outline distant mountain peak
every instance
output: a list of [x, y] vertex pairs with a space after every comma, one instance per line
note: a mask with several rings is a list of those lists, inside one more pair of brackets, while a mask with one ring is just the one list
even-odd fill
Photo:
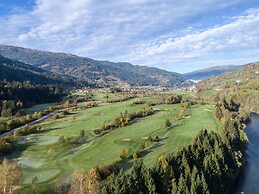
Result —
[[235, 70], [242, 67], [243, 66], [228, 65], [224, 65], [226, 66], [215, 66], [198, 70], [191, 72], [183, 74], [187, 79], [194, 80], [200, 80], [215, 76], [216, 76], [223, 73]]

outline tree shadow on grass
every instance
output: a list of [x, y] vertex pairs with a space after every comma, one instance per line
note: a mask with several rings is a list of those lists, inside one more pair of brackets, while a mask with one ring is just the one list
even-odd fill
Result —
[[178, 123], [180, 124], [173, 125], [166, 129], [167, 130], [171, 130], [175, 128], [183, 125], [183, 123]]
[[116, 166], [117, 165], [122, 168], [126, 171], [130, 169], [133, 165], [133, 157], [131, 156], [127, 158], [120, 161], [116, 162]]
[[[133, 167], [134, 161], [132, 155], [128, 157], [127, 158], [117, 162], [116, 164], [121, 167], [126, 171], [130, 169], [131, 169], [132, 165]], [[149, 148], [145, 150], [140, 153], [141, 154], [141, 158], [140, 159], [144, 157], [150, 153], [154, 151], [158, 148], [165, 144], [165, 143], [160, 142], [155, 144]], [[163, 138], [163, 140], [169, 138], [167, 137], [165, 138]], [[159, 140], [162, 141], [162, 139]]]
[[58, 127], [55, 127], [57, 128], [50, 128], [42, 130], [37, 131], [33, 134], [39, 134], [46, 133], [52, 131], [54, 131], [62, 128]]
[[14, 148], [12, 152], [8, 154], [4, 155], [1, 155], [0, 159], [3, 158], [7, 158], [9, 160], [14, 160], [22, 156], [22, 153], [29, 147], [34, 145], [34, 143], [32, 142], [28, 142], [24, 144], [18, 144], [16, 141], [13, 145]]
[[[160, 142], [155, 144], [154, 145], [147, 149], [141, 152], [141, 157], [144, 157], [150, 153], [154, 151], [156, 151], [154, 150], [164, 145], [165, 143], [164, 142]], [[168, 139], [166, 138], [168, 137], [164, 138], [163, 139]], [[162, 141], [162, 139], [160, 140], [161, 141]]]
[[154, 142], [158, 142], [168, 139], [168, 137], [162, 137], [164, 138], [159, 138], [159, 140], [153, 140]]
[[76, 115], [80, 113], [77, 112], [68, 112], [70, 113], [66, 113], [65, 116]]

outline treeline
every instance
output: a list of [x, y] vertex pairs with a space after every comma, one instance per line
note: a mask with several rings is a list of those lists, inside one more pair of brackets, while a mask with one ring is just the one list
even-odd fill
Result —
[[92, 101], [93, 99], [93, 93], [84, 93], [84, 96], [75, 95], [74, 96], [73, 91], [69, 93], [67, 97], [67, 99], [70, 99], [68, 100], [75, 102], [73, 103], [85, 102]]
[[180, 103], [184, 101], [186, 101], [186, 99], [184, 99], [182, 95], [157, 95], [153, 100], [149, 101], [147, 101], [147, 103], [149, 106], [153, 106], [161, 104], [175, 104]]
[[32, 106], [36, 104], [46, 103], [59, 101], [62, 98], [63, 94], [62, 89], [57, 86], [52, 85], [48, 85], [32, 84], [29, 82], [0, 82], [0, 108], [1, 116], [6, 117], [10, 117], [17, 113], [18, 113], [18, 117], [21, 114], [20, 111], [24, 108]]
[[184, 96], [180, 95], [155, 95], [152, 100], [145, 100], [143, 99], [135, 101], [131, 104], [132, 106], [142, 104], [146, 104], [150, 106], [153, 106], [163, 104], [175, 104], [187, 101], [188, 100], [182, 97]]
[[238, 116], [240, 120], [242, 123], [246, 123], [249, 119], [250, 115], [249, 113], [250, 113], [249, 109], [247, 109], [241, 108], [240, 104], [236, 102], [231, 98], [226, 99], [225, 97], [224, 99], [216, 104], [216, 107], [214, 113], [216, 118], [217, 118], [224, 124], [225, 121], [230, 119], [234, 119]]
[[120, 114], [120, 116], [115, 119], [114, 122], [107, 124], [104, 123], [102, 127], [98, 129], [94, 129], [94, 133], [98, 135], [102, 135], [109, 132], [110, 130], [115, 129], [121, 127], [123, 127], [129, 124], [129, 122], [137, 118], [140, 118], [148, 116], [154, 113], [155, 112], [153, 108], [151, 107], [147, 107], [149, 108], [144, 108], [137, 111], [136, 112], [128, 113], [128, 111], [124, 111], [126, 112]]
[[64, 109], [69, 108], [75, 106], [75, 104], [71, 103], [68, 101], [65, 102], [65, 103], [58, 105], [51, 106], [46, 109], [42, 111], [36, 112], [33, 114], [29, 114], [21, 116], [17, 118], [10, 118], [1, 122], [0, 123], [0, 134], [2, 134], [2, 133], [13, 129], [24, 125], [29, 123], [42, 117], [56, 110]]

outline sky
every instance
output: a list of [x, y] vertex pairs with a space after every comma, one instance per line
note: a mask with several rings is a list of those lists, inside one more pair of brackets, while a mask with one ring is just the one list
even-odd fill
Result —
[[99, 60], [107, 60], [115, 62], [129, 62], [136, 65], [143, 65], [156, 67], [170, 71], [182, 73], [213, 66], [224, 65], [239, 65], [259, 61], [259, 0], [157, 0], [0, 0], [0, 44], [19, 46], [35, 49], [70, 53]]

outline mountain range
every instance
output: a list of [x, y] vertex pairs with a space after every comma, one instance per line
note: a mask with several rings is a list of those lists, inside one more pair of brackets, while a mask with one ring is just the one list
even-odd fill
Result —
[[72, 76], [73, 77], [93, 85], [104, 86], [128, 85], [135, 86], [143, 86], [147, 85], [160, 86], [179, 86], [183, 84], [185, 80], [186, 80], [184, 76], [178, 73], [170, 72], [156, 68], [152, 67], [133, 65], [129, 63], [121, 62], [116, 63], [107, 61], [99, 61], [92, 59], [84, 57], [80, 57], [75, 55], [64, 53], [56, 53], [36, 50], [25, 48], [4, 45], [0, 45], [0, 54], [4, 57], [40, 68], [51, 72], [57, 74]]
[[4, 80], [9, 82], [16, 81], [21, 82], [26, 81], [30, 81], [31, 83], [38, 84], [56, 84], [61, 85], [66, 87], [81, 86], [89, 84], [86, 82], [82, 82], [77, 79], [74, 77], [51, 72], [43, 69], [17, 61], [4, 57], [0, 54], [0, 81]]
[[243, 67], [241, 66], [230, 65], [226, 65], [224, 66], [216, 66], [203, 69], [187, 73], [183, 74], [187, 79], [194, 80], [202, 80], [211, 77], [228, 72], [233, 71], [237, 69]]
[[134, 86], [162, 86], [175, 87], [184, 86], [191, 83], [186, 80], [200, 80], [227, 72], [235, 70], [242, 67], [233, 65], [225, 66], [217, 66], [199, 70], [183, 74], [172, 72], [153, 67], [135, 65], [125, 62], [120, 62], [100, 61], [85, 57], [82, 57], [66, 53], [58, 53], [6, 45], [0, 45], [0, 78], [11, 81], [24, 81], [29, 80], [36, 83], [43, 83], [56, 84], [73, 87], [81, 86], [98, 87], [123, 86], [127, 85]]

